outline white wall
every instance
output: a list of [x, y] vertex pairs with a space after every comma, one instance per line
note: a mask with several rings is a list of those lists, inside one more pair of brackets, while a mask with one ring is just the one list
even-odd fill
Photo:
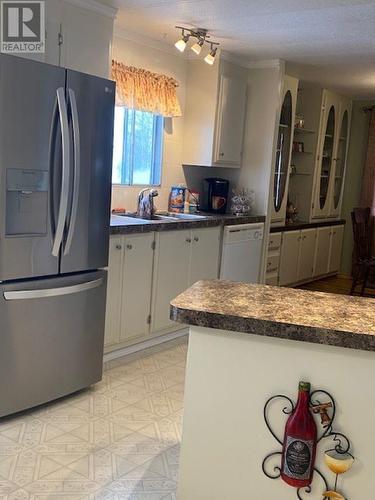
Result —
[[[113, 58], [127, 65], [143, 68], [155, 72], [165, 74], [174, 78], [180, 83], [177, 91], [183, 114], [185, 103], [185, 87], [187, 63], [180, 55], [143, 45], [139, 42], [128, 39], [122, 36], [115, 35], [113, 45]], [[157, 208], [163, 210], [167, 209], [168, 197], [171, 185], [178, 183], [185, 183], [184, 173], [181, 165], [182, 161], [183, 117], [167, 118], [165, 122], [164, 143], [161, 186], [158, 190], [159, 196], [156, 201]], [[132, 211], [136, 209], [136, 203], [137, 195], [141, 188], [137, 186], [130, 187], [128, 186], [114, 185], [112, 191], [112, 208], [125, 208]]]
[[[280, 480], [270, 480], [262, 473], [261, 464], [266, 454], [282, 450], [266, 428], [263, 418], [263, 407], [268, 398], [276, 394], [286, 394], [295, 401], [299, 380], [310, 381], [314, 389], [322, 388], [333, 394], [338, 406], [334, 429], [347, 435], [351, 441], [356, 459], [353, 468], [339, 479], [338, 488], [348, 498], [354, 500], [374, 498], [373, 459], [375, 437], [372, 431], [373, 423], [374, 399], [366, 389], [375, 374], [375, 352], [366, 351], [197, 327], [191, 327], [185, 389], [185, 405], [180, 462], [178, 500], [276, 500], [296, 500], [296, 492]], [[323, 439], [318, 446], [316, 465], [326, 476], [332, 489], [335, 477], [323, 462], [324, 451], [333, 447], [333, 439]], [[276, 403], [270, 407], [269, 417], [278, 436], [283, 436], [286, 417], [282, 412], [283, 405]], [[324, 486], [316, 475], [311, 494], [302, 497], [311, 500], [321, 500]], [[273, 471], [269, 463], [268, 472]]]
[[[254, 214], [267, 214], [271, 172], [272, 173], [275, 130], [280, 103], [280, 87], [284, 68], [282, 63], [275, 62], [249, 69], [249, 91], [247, 107], [247, 123], [245, 133], [243, 167], [238, 169], [195, 167], [182, 167], [182, 148], [184, 129], [184, 117], [167, 119], [164, 136], [164, 149], [162, 171], [162, 182], [156, 202], [157, 208], [163, 210], [167, 209], [170, 187], [178, 183], [187, 184], [190, 188], [200, 190], [202, 179], [206, 177], [219, 176], [228, 179], [232, 185], [239, 185], [254, 190], [256, 194]], [[113, 43], [113, 58], [128, 65], [139, 67], [171, 76], [179, 82], [178, 94], [183, 115], [185, 108], [185, 101], [188, 61], [172, 50], [165, 49], [159, 44], [154, 47], [137, 39], [130, 39], [126, 33], [116, 31]], [[112, 191], [112, 208], [124, 208], [128, 210], [135, 210], [139, 186], [128, 186], [114, 185]]]

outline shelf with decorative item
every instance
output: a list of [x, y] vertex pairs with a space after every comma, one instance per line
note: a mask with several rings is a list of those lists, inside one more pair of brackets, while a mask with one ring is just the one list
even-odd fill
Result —
[[314, 134], [316, 133], [315, 130], [307, 129], [300, 127], [295, 127], [294, 129], [295, 133], [308, 134]]

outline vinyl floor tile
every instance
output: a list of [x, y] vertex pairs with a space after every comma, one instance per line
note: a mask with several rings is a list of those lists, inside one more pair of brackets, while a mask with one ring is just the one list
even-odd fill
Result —
[[187, 346], [185, 341], [107, 363], [102, 382], [86, 390], [18, 415], [0, 420], [0, 500], [176, 500], [176, 492], [181, 434], [185, 368]]

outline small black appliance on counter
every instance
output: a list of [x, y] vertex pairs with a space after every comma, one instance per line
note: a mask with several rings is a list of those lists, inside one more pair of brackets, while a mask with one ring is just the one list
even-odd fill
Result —
[[216, 213], [225, 213], [227, 207], [229, 187], [229, 181], [225, 179], [219, 178], [205, 178], [203, 181], [202, 197], [202, 201], [200, 207], [204, 211]]

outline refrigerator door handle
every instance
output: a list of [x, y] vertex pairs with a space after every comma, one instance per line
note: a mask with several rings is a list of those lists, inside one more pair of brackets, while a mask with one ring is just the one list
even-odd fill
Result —
[[80, 180], [81, 159], [80, 156], [80, 133], [78, 113], [75, 92], [69, 88], [68, 93], [72, 118], [73, 136], [74, 167], [73, 192], [71, 214], [67, 238], [64, 250], [64, 255], [68, 254], [70, 250], [75, 229], [78, 209], [79, 190]]
[[97, 288], [103, 284], [103, 277], [89, 282], [63, 287], [46, 289], [24, 290], [8, 291], [3, 293], [4, 299], [9, 301], [12, 300], [24, 300], [44, 298], [54, 297], [58, 296], [69, 295], [86, 291]]
[[68, 208], [69, 190], [70, 162], [69, 128], [67, 106], [65, 98], [65, 89], [61, 87], [57, 89], [57, 99], [61, 129], [62, 147], [62, 176], [60, 196], [58, 219], [57, 222], [55, 237], [52, 249], [52, 256], [58, 257], [63, 237]]

